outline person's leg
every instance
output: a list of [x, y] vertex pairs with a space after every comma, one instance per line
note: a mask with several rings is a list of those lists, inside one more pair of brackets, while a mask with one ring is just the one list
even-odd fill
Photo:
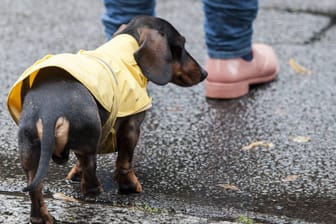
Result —
[[119, 27], [120, 25], [128, 23], [132, 18], [138, 15], [148, 15], [155, 16], [155, 4], [156, 4], [155, 0], [102, 0], [104, 4], [105, 8], [105, 12], [101, 19], [103, 24], [105, 28], [105, 32], [107, 39], [110, 39], [115, 32]]
[[252, 45], [253, 23], [258, 11], [258, 0], [248, 0], [244, 1], [230, 0], [203, 0], [205, 17], [205, 22], [204, 27], [209, 58], [206, 66], [209, 74], [206, 83], [206, 96], [210, 98], [235, 98], [243, 95], [247, 93], [251, 84], [266, 82], [273, 80], [276, 76], [278, 71], [278, 65], [275, 53], [271, 48], [265, 45], [255, 44]]
[[252, 0], [238, 1], [236, 0], [203, 0], [204, 5], [205, 21], [204, 30], [205, 30], [208, 53], [211, 58], [238, 58], [251, 52], [252, 24], [257, 15], [258, 7], [258, 0]]

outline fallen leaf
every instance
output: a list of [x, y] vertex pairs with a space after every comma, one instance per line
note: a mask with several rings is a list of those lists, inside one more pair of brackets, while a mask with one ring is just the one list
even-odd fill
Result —
[[180, 112], [184, 110], [180, 107], [178, 106], [174, 107], [171, 107], [167, 109], [168, 111], [175, 112]]
[[232, 184], [218, 184], [218, 186], [224, 188], [226, 190], [230, 190], [239, 191], [240, 189], [236, 186]]
[[292, 69], [298, 73], [303, 74], [311, 74], [312, 72], [312, 71], [300, 65], [296, 62], [294, 58], [292, 58], [289, 60], [289, 64], [292, 68]]
[[281, 180], [284, 182], [291, 182], [297, 180], [298, 176], [299, 175], [290, 175], [285, 178]]
[[288, 113], [289, 112], [285, 110], [287, 109], [281, 108], [276, 108], [274, 112], [275, 114], [280, 115], [287, 115]]
[[296, 137], [292, 137], [291, 140], [294, 142], [301, 143], [305, 143], [310, 141], [312, 139], [308, 136], [294, 136]]
[[80, 203], [81, 201], [69, 196], [64, 195], [66, 194], [60, 193], [54, 193], [53, 196], [54, 199], [62, 200], [68, 202], [75, 202]]
[[261, 141], [256, 141], [254, 142], [253, 142], [248, 145], [243, 147], [242, 150], [250, 150], [257, 147], [261, 147], [270, 148], [274, 147], [274, 144], [269, 142]]

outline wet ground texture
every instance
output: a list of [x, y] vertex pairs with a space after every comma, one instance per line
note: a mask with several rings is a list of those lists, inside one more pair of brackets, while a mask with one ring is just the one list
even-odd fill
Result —
[[[261, 0], [259, 14], [254, 26], [255, 30], [254, 41], [272, 45], [278, 54], [281, 70], [278, 78], [270, 84], [254, 86], [248, 95], [236, 100], [210, 100], [205, 98], [203, 84], [190, 88], [180, 88], [173, 85], [161, 87], [150, 84], [149, 91], [153, 99], [153, 109], [148, 113], [142, 128], [142, 136], [136, 150], [135, 169], [144, 189], [143, 194], [124, 196], [117, 193], [113, 177], [115, 155], [99, 156], [98, 173], [104, 185], [104, 193], [93, 199], [80, 196], [78, 184], [65, 182], [64, 176], [73, 164], [73, 159], [65, 166], [51, 165], [44, 189], [48, 208], [59, 223], [218, 223], [235, 222], [240, 218], [250, 219], [257, 223], [336, 223], [336, 137], [336, 2], [332, 0], [313, 1], [309, 0]], [[6, 98], [10, 87], [24, 69], [47, 53], [76, 52], [80, 49], [92, 49], [105, 42], [103, 29], [99, 19], [103, 11], [100, 1], [4, 0], [0, 12], [0, 92], [0, 223], [28, 223], [30, 202], [28, 195], [20, 191], [27, 184], [18, 160], [16, 128], [6, 109]], [[198, 1], [157, 0], [157, 15], [167, 19], [186, 36], [188, 49], [195, 58], [204, 64], [206, 60], [206, 48], [204, 42], [202, 2]]]

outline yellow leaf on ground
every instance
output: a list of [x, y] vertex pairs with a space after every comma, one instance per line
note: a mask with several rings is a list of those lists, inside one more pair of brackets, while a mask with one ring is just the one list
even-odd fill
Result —
[[256, 141], [254, 142], [253, 142], [248, 145], [243, 147], [242, 150], [250, 150], [257, 147], [261, 147], [270, 148], [274, 147], [274, 144], [269, 142], [261, 141]]
[[293, 142], [301, 143], [305, 143], [310, 141], [312, 139], [308, 136], [297, 136], [290, 138]]
[[62, 200], [68, 202], [75, 202], [80, 203], [81, 201], [69, 196], [64, 195], [66, 194], [60, 193], [54, 193], [53, 196], [53, 198], [60, 200]]
[[230, 190], [239, 191], [240, 189], [236, 186], [232, 184], [218, 184], [218, 186], [224, 188], [226, 190]]
[[299, 175], [290, 175], [285, 178], [281, 180], [284, 182], [291, 182], [297, 180], [298, 176]]
[[294, 58], [292, 58], [289, 60], [289, 64], [292, 68], [292, 69], [298, 73], [303, 74], [311, 74], [312, 72], [312, 71], [300, 65], [296, 62]]

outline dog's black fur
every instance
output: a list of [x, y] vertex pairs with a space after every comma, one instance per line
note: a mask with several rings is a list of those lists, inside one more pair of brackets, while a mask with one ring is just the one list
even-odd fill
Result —
[[[28, 89], [27, 80], [23, 83], [21, 93], [23, 101], [23, 108], [19, 123], [19, 130], [18, 134], [21, 162], [28, 179], [28, 186], [25, 190], [29, 191], [32, 203], [31, 210], [31, 223], [53, 223], [53, 219], [43, 202], [41, 179], [46, 175], [49, 162], [51, 158], [56, 162], [62, 164], [68, 160], [70, 148], [74, 151], [78, 161], [67, 177], [68, 179], [81, 178], [81, 190], [84, 195], [96, 195], [102, 191], [102, 186], [96, 175], [96, 155], [101, 133], [101, 129], [109, 114], [94, 98], [86, 88], [65, 71], [54, 67], [50, 67], [41, 70], [34, 82], [32, 87]], [[162, 85], [172, 82], [180, 86], [192, 86], [204, 80], [207, 74], [184, 48], [185, 40], [171, 24], [164, 20], [158, 18], [146, 16], [135, 17], [129, 24], [119, 30], [115, 35], [124, 34], [131, 34], [139, 44], [139, 50], [135, 51], [134, 56], [144, 75], [151, 81], [157, 84]], [[141, 186], [134, 173], [132, 163], [134, 150], [140, 134], [140, 126], [145, 116], [145, 111], [130, 116], [116, 119], [115, 128], [117, 135], [117, 148], [118, 154], [116, 165], [115, 177], [118, 184], [120, 193], [134, 193], [142, 191]]]

